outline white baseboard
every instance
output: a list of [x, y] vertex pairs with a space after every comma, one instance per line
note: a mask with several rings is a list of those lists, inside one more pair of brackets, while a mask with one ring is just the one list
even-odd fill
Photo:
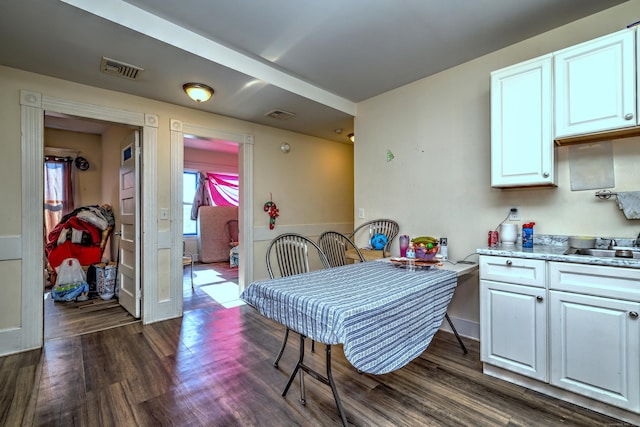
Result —
[[[459, 318], [453, 316], [449, 316], [457, 331], [460, 336], [467, 338], [473, 339], [479, 342], [479, 338], [480, 328], [479, 323], [470, 321], [465, 319]], [[441, 329], [448, 332], [453, 332], [450, 327], [448, 323], [445, 318], [440, 328]]]

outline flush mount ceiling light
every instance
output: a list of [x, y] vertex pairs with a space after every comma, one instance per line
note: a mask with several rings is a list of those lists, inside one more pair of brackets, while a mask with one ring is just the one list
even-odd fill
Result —
[[188, 96], [193, 100], [199, 103], [204, 102], [210, 99], [214, 92], [212, 88], [204, 84], [198, 83], [187, 83], [183, 85], [183, 89]]
[[355, 141], [355, 137], [354, 133], [352, 133], [348, 134], [349, 141], [350, 140], [353, 144]]

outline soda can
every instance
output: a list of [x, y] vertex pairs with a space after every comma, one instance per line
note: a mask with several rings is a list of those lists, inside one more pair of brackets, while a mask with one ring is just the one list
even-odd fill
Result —
[[498, 231], [489, 231], [488, 234], [488, 247], [497, 247], [498, 245], [498, 240], [499, 236], [498, 235]]

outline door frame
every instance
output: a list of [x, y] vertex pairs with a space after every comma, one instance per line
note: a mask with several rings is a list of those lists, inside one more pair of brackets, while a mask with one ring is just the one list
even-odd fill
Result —
[[[186, 123], [172, 118], [170, 122], [171, 134], [171, 210], [174, 214], [171, 224], [171, 234], [173, 242], [183, 242], [183, 208], [182, 187], [184, 164], [184, 135], [187, 134], [209, 139], [216, 139], [234, 142], [239, 144], [238, 157], [238, 172], [240, 184], [238, 217], [240, 234], [238, 284], [241, 293], [253, 279], [253, 149], [254, 139], [253, 135], [227, 132], [217, 129]], [[183, 277], [182, 268], [182, 245], [172, 245], [171, 261], [172, 269], [172, 282], [178, 282], [182, 284]], [[182, 287], [179, 294], [174, 297], [182, 299]]]
[[44, 239], [42, 233], [44, 217], [42, 208], [43, 192], [43, 175], [42, 160], [44, 153], [44, 115], [45, 111], [139, 127], [142, 131], [142, 170], [141, 197], [144, 204], [141, 208], [141, 230], [144, 230], [141, 242], [141, 287], [144, 296], [143, 300], [142, 321], [148, 323], [174, 317], [177, 302], [158, 301], [158, 289], [157, 285], [158, 267], [157, 244], [158, 237], [157, 216], [157, 152], [158, 116], [154, 114], [140, 113], [48, 96], [38, 92], [22, 89], [20, 93], [21, 121], [21, 131], [22, 235], [21, 261], [22, 287], [21, 327], [13, 331], [17, 340], [16, 351], [42, 347], [44, 338], [43, 317], [43, 305]]

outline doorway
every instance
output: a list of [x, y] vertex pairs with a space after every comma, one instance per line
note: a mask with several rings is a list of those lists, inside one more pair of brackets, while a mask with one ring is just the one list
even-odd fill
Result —
[[23, 302], [20, 326], [0, 333], [1, 338], [18, 344], [10, 348], [15, 351], [43, 347], [43, 274], [45, 265], [43, 253], [43, 225], [42, 196], [43, 190], [44, 112], [64, 114], [77, 117], [142, 128], [143, 144], [146, 148], [142, 154], [142, 162], [145, 166], [141, 180], [141, 196], [145, 203], [143, 214], [144, 222], [140, 245], [144, 260], [141, 266], [141, 291], [145, 295], [141, 316], [143, 324], [180, 316], [181, 312], [181, 288], [178, 283], [170, 283], [170, 289], [159, 299], [158, 280], [159, 259], [157, 213], [158, 196], [155, 182], [157, 175], [158, 115], [132, 111], [49, 96], [39, 92], [21, 89], [19, 98], [21, 129], [21, 173], [22, 187], [21, 210], [22, 214], [21, 229], [21, 289]]
[[[171, 119], [171, 165], [172, 187], [176, 190], [171, 192], [171, 210], [175, 213], [177, 221], [172, 222], [171, 235], [173, 241], [183, 241], [183, 208], [182, 189], [184, 165], [184, 143], [186, 135], [194, 135], [201, 139], [225, 141], [237, 144], [238, 150], [238, 174], [240, 178], [238, 220], [239, 243], [238, 248], [239, 265], [238, 270], [238, 285], [241, 293], [246, 285], [253, 280], [253, 151], [254, 135], [247, 134], [231, 133], [213, 128], [204, 127]], [[181, 254], [173, 253], [172, 265], [180, 265]], [[181, 279], [179, 273], [175, 269], [176, 273], [171, 279], [177, 282]]]
[[[184, 293], [184, 311], [188, 310], [190, 298], [202, 293], [217, 301], [237, 300], [239, 296], [238, 274], [239, 266], [237, 255], [239, 251], [238, 232], [238, 212], [241, 208], [239, 194], [239, 185], [242, 178], [239, 173], [239, 143], [215, 138], [206, 138], [188, 134], [183, 137], [183, 172], [182, 176], [183, 212], [183, 246], [186, 254], [195, 260], [193, 286], [189, 288], [190, 294]], [[233, 280], [218, 280], [222, 275]]]
[[[50, 279], [45, 278], [44, 297], [44, 341], [107, 329], [139, 321], [140, 313], [140, 303], [129, 289], [139, 289], [140, 283], [135, 278], [136, 266], [139, 256], [131, 257], [132, 253], [139, 253], [139, 238], [130, 239], [126, 222], [134, 225], [140, 221], [128, 221], [120, 190], [122, 186], [122, 166], [125, 162], [123, 152], [133, 152], [133, 147], [139, 146], [138, 127], [54, 113], [44, 112], [44, 154], [62, 153], [72, 171], [68, 182], [57, 183], [70, 200], [65, 201], [66, 208], [63, 215], [60, 200], [48, 200], [47, 176], [45, 172], [45, 218], [55, 216], [57, 228], [50, 234], [45, 233], [45, 262]], [[55, 273], [60, 262], [67, 255], [77, 258], [87, 276], [89, 291], [67, 301], [56, 293], [57, 301], [51, 296], [56, 277]], [[137, 179], [128, 191], [137, 199], [139, 184]], [[116, 296], [114, 286], [116, 282], [125, 284], [126, 292], [119, 292]], [[133, 269], [125, 263], [123, 269], [120, 258], [133, 261]], [[96, 277], [101, 277], [101, 285], [105, 283], [110, 285], [97, 287]], [[100, 273], [111, 273], [96, 275], [95, 265], [102, 266]], [[127, 216], [135, 218], [139, 216], [138, 210]], [[95, 242], [93, 236], [100, 236], [100, 242]], [[128, 309], [122, 307], [128, 300]], [[134, 202], [128, 209], [138, 205]]]

